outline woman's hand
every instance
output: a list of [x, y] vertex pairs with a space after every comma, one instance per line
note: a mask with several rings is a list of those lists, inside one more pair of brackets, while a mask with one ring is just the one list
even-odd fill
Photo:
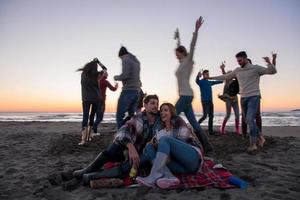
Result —
[[201, 27], [204, 22], [203, 18], [201, 15], [198, 20], [197, 18], [197, 20], [195, 26], [195, 30], [197, 33], [200, 27]]

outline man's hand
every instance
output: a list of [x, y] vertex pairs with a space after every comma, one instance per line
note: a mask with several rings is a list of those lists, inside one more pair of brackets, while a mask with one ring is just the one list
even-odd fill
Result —
[[115, 83], [115, 88], [118, 89], [118, 83]]
[[180, 38], [179, 33], [179, 29], [177, 27], [174, 34], [174, 40], [176, 40]]
[[225, 61], [223, 61], [220, 66], [220, 67], [223, 71], [225, 68]]
[[277, 53], [274, 53], [272, 50], [272, 59], [276, 59], [277, 57]]
[[202, 75], [202, 73], [203, 72], [199, 71], [197, 76], [198, 76], [199, 79]]
[[272, 63], [275, 67], [276, 65], [276, 63], [277, 53], [272, 52]]
[[140, 160], [139, 155], [136, 150], [133, 144], [132, 143], [128, 143], [127, 146], [128, 150], [129, 158], [130, 163], [137, 168], [139, 167]]
[[197, 20], [195, 26], [195, 31], [197, 32], [204, 22], [203, 18], [201, 15], [198, 20], [197, 18]]
[[269, 64], [271, 64], [270, 58], [268, 57], [263, 57], [263, 58], [265, 61], [266, 62]]

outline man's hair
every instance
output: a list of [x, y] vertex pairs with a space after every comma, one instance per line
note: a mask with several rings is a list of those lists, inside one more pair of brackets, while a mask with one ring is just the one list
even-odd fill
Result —
[[184, 56], [188, 56], [186, 55], [188, 54], [186, 48], [183, 46], [182, 45], [178, 46], [175, 50], [176, 51], [183, 54]]
[[155, 94], [153, 95], [148, 95], [144, 98], [143, 102], [145, 103], [143, 104], [147, 104], [151, 99], [157, 99], [155, 100], [159, 101], [159, 99], [157, 95]]
[[207, 73], [209, 73], [209, 70], [204, 70], [202, 74]]
[[119, 55], [118, 53], [119, 57], [120, 57], [129, 53], [125, 47], [123, 46], [122, 46], [119, 51]]
[[248, 61], [251, 65], [252, 63], [251, 59], [247, 58]]
[[236, 54], [236, 58], [239, 57], [247, 58], [247, 55], [245, 51], [241, 51]]

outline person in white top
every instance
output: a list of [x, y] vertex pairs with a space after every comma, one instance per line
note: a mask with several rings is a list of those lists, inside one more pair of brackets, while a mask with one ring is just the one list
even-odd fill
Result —
[[267, 64], [267, 68], [257, 65], [253, 65], [248, 61], [247, 55], [245, 51], [242, 51], [238, 53], [237, 52], [236, 57], [237, 61], [240, 66], [229, 73], [220, 76], [210, 77], [212, 79], [218, 80], [222, 80], [236, 78], [239, 83], [239, 91], [241, 98], [241, 102], [242, 114], [248, 125], [250, 130], [250, 145], [248, 149], [249, 152], [256, 151], [257, 149], [257, 141], [260, 147], [262, 146], [265, 140], [263, 138], [261, 134], [260, 136], [259, 130], [255, 122], [255, 118], [258, 108], [260, 104], [260, 91], [259, 84], [261, 76], [267, 74], [273, 74], [277, 73], [276, 67], [271, 62], [269, 57], [263, 57]]
[[195, 23], [195, 29], [192, 40], [190, 46], [190, 52], [188, 53], [185, 47], [180, 44], [180, 38], [178, 29], [176, 30], [175, 35], [175, 39], [177, 39], [177, 47], [175, 51], [176, 56], [179, 61], [179, 65], [177, 69], [175, 74], [177, 79], [178, 87], [179, 98], [175, 106], [176, 108], [176, 114], [178, 115], [183, 111], [189, 122], [193, 128], [198, 138], [202, 144], [204, 148], [205, 153], [206, 153], [212, 150], [212, 146], [210, 144], [206, 135], [197, 121], [192, 107], [193, 91], [190, 85], [190, 78], [193, 68], [194, 63], [193, 58], [196, 43], [199, 29], [202, 25], [204, 21], [201, 16]]

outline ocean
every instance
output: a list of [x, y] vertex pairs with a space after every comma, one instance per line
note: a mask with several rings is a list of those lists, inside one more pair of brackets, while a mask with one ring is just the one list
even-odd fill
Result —
[[[0, 121], [5, 121], [28, 122], [35, 121], [44, 122], [81, 122], [82, 118], [82, 113], [51, 113], [29, 112], [0, 112]], [[300, 111], [288, 111], [284, 112], [263, 112], [262, 115], [263, 126], [300, 126]], [[214, 125], [221, 125], [222, 121], [224, 117], [225, 113], [220, 112], [216, 112], [214, 116]], [[115, 123], [115, 113], [105, 113], [104, 118], [102, 123]], [[227, 124], [230, 126], [234, 125], [234, 115], [232, 114]], [[196, 118], [199, 119], [202, 113], [196, 113]], [[203, 123], [203, 125], [207, 125], [207, 118]], [[182, 114], [182, 116], [186, 121], [186, 119]]]

